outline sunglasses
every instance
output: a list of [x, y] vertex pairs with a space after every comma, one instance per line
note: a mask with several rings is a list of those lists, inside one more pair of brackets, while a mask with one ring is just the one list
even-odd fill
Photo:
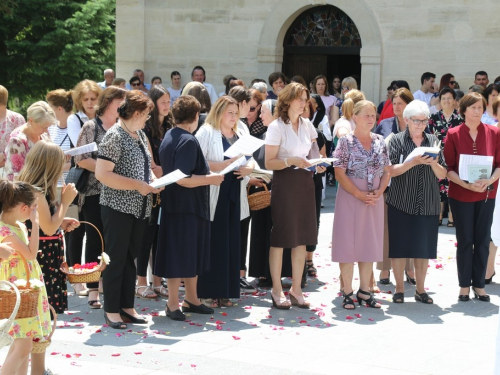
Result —
[[136, 87], [134, 86], [139, 86], [142, 84], [138, 83], [132, 83], [131, 86]]
[[256, 110], [259, 105], [260, 107], [260, 103], [257, 107], [252, 107], [254, 106], [250, 107], [249, 113], [250, 112], [255, 112], [255, 110]]
[[453, 85], [457, 84], [456, 83], [456, 81], [450, 81], [449, 83]]

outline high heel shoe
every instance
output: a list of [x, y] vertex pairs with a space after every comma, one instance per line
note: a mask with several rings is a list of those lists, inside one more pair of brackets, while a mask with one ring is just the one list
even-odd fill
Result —
[[123, 321], [117, 322], [112, 322], [108, 317], [106, 312], [104, 312], [104, 315], [106, 323], [108, 326], [114, 329], [126, 329], [127, 327], [127, 326]]
[[[364, 303], [370, 307], [373, 308], [381, 308], [381, 305], [377, 306], [377, 304], [379, 304], [373, 297], [370, 293], [359, 289], [356, 295], [356, 297], [360, 306]], [[361, 294], [369, 296], [370, 297], [366, 299], [362, 299], [359, 295]]]
[[300, 308], [308, 309], [310, 308], [310, 304], [307, 300], [306, 302], [303, 296], [301, 296], [298, 298], [293, 295], [291, 291], [290, 290], [289, 295], [292, 306], [296, 306]]
[[485, 284], [489, 284], [491, 283], [494, 276], [495, 276], [496, 272], [494, 272], [492, 276], [488, 279], [485, 279]]
[[416, 284], [416, 282], [415, 278], [411, 278], [408, 274], [406, 270], [405, 271], [406, 281], [411, 284], [415, 286]]
[[273, 305], [275, 308], [283, 310], [287, 310], [291, 308], [291, 306], [290, 302], [286, 300], [286, 296], [283, 302], [282, 299], [283, 298], [279, 296], [275, 296], [273, 292], [271, 292], [271, 296]]
[[122, 318], [126, 323], [141, 324], [146, 324], [149, 322], [144, 318], [138, 318], [132, 315], [127, 313], [122, 309], [120, 309], [119, 313]]
[[380, 277], [379, 282], [384, 285], [390, 284], [390, 269], [388, 272], [388, 277], [386, 278], [381, 278]]
[[485, 302], [490, 302], [490, 296], [486, 294], [482, 295], [479, 295], [476, 291], [474, 287], [472, 287], [472, 290], [476, 299], [480, 299], [478, 300]]

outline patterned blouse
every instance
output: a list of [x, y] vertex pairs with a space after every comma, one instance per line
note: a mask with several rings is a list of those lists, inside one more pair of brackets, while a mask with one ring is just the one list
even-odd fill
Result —
[[449, 120], [447, 121], [444, 115], [442, 109], [440, 111], [431, 115], [430, 117], [428, 126], [429, 126], [430, 133], [435, 135], [441, 142], [441, 147], [443, 150], [446, 139], [446, 136], [449, 128], [452, 128], [458, 126], [464, 122], [463, 118], [460, 116], [456, 110], [454, 110]]
[[360, 179], [366, 179], [368, 182], [368, 190], [374, 190], [374, 182], [375, 178], [381, 178], [384, 173], [384, 168], [391, 165], [386, 145], [382, 136], [371, 133], [372, 142], [370, 151], [366, 151], [361, 143], [352, 132], [340, 138], [334, 153], [333, 157], [339, 159], [333, 163], [333, 166], [346, 170], [346, 175], [351, 178]]
[[[98, 158], [109, 161], [115, 164], [113, 172], [119, 175], [137, 180], [150, 182], [153, 175], [151, 169], [151, 156], [148, 149], [147, 143], [147, 139], [143, 131], [137, 131], [139, 138], [135, 139], [124, 130], [119, 124], [116, 124], [109, 129], [99, 145]], [[133, 215], [140, 220], [149, 217], [151, 213], [152, 199], [151, 194], [144, 196], [135, 190], [121, 190], [111, 188], [103, 184], [100, 199], [100, 204], [111, 208], [120, 212]]]
[[248, 126], [251, 135], [258, 137], [267, 131], [267, 127], [263, 125], [262, 119], [258, 116], [256, 120], [250, 126], [247, 118], [242, 118], [240, 119], [244, 124]]
[[[19, 127], [12, 131], [5, 151], [6, 155], [6, 162], [4, 171], [5, 177], [12, 182], [14, 178], [14, 174], [18, 174], [21, 170], [25, 163], [26, 156], [29, 151], [35, 144], [22, 132], [22, 128]], [[50, 140], [48, 134], [42, 134], [41, 139]]]
[[26, 123], [24, 118], [21, 114], [8, 110], [7, 109], [6, 117], [4, 121], [0, 125], [0, 152], [5, 152], [8, 141], [13, 130], [22, 125]]

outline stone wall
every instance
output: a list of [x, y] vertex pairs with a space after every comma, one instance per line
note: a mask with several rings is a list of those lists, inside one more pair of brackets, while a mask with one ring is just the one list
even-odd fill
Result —
[[181, 71], [183, 84], [189, 81], [193, 65], [202, 65], [207, 73], [207, 81], [213, 84], [219, 92], [223, 91], [222, 78], [230, 73], [248, 83], [254, 78], [267, 78], [272, 71], [281, 70], [284, 36], [289, 26], [301, 12], [312, 6], [331, 4], [340, 8], [352, 18], [360, 32], [363, 45], [361, 52], [363, 89], [369, 98], [377, 102], [385, 97], [385, 89], [393, 79], [407, 79], [413, 92], [420, 87], [420, 75], [425, 71], [435, 72], [439, 78], [444, 73], [452, 72], [463, 89], [467, 89], [472, 83], [474, 73], [479, 70], [487, 70], [491, 81], [500, 74], [500, 27], [495, 19], [500, 13], [500, 1], [496, 0], [329, 0], [117, 0], [117, 76], [128, 80], [136, 67], [145, 70], [147, 83], [153, 75], [162, 76], [165, 85], [169, 85], [171, 71]]

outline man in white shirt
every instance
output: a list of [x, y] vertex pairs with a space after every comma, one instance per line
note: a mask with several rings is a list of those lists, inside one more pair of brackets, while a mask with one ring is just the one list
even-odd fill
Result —
[[421, 77], [421, 85], [422, 83], [421, 89], [413, 93], [414, 99], [420, 100], [424, 102], [430, 107], [430, 101], [433, 95], [432, 90], [433, 85], [435, 82], [436, 75], [430, 72], [425, 72]]
[[167, 89], [170, 95], [170, 99], [171, 105], [172, 106], [175, 100], [179, 97], [180, 97], [182, 92], [180, 84], [181, 84], [181, 74], [177, 71], [173, 71], [171, 74], [171, 78], [172, 86], [168, 88]]
[[115, 74], [113, 70], [111, 69], [105, 69], [103, 73], [104, 81], [102, 82], [98, 82], [98, 85], [103, 89], [105, 89], [110, 86], [115, 78]]
[[195, 66], [193, 69], [191, 77], [192, 77], [192, 81], [197, 81], [203, 84], [206, 88], [209, 94], [212, 105], [217, 101], [218, 97], [218, 96], [214, 88], [211, 84], [205, 82], [205, 78], [206, 76], [204, 68], [200, 66]]
[[[139, 88], [133, 88], [135, 89], [139, 89], [144, 92], [148, 92], [151, 88], [151, 86], [150, 84], [146, 84], [144, 80], [145, 79], [145, 75], [142, 69], [135, 69], [133, 72], [133, 76], [131, 77], [137, 77], [140, 79], [141, 83], [141, 87]], [[131, 90], [130, 84], [127, 84], [127, 89], [130, 90]]]

